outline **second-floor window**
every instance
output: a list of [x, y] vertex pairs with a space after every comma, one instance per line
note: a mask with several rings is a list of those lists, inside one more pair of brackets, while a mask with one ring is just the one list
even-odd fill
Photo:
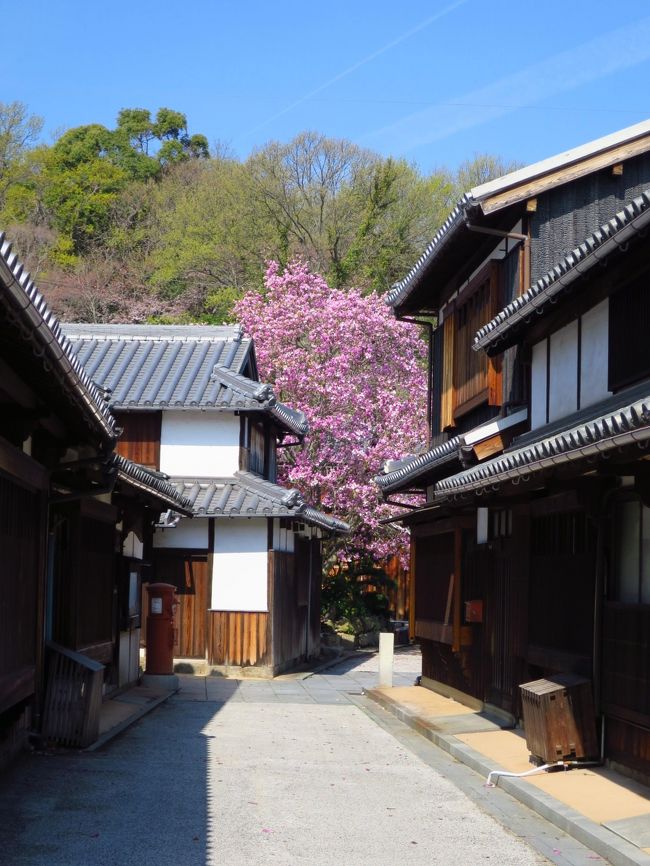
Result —
[[457, 419], [484, 403], [491, 405], [501, 405], [500, 359], [491, 359], [483, 352], [473, 352], [472, 345], [475, 332], [490, 320], [498, 310], [499, 298], [498, 263], [493, 261], [480, 271], [468, 285], [456, 301], [454, 308], [447, 313], [444, 320], [441, 422], [441, 428], [453, 427]]
[[240, 468], [256, 474], [268, 480], [275, 481], [276, 475], [276, 444], [272, 429], [268, 428], [263, 422], [257, 422], [250, 418], [246, 417], [242, 419], [242, 428], [240, 444]]

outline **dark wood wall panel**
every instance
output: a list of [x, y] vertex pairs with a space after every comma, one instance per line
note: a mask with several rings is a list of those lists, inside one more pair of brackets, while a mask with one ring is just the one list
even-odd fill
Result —
[[37, 619], [40, 573], [40, 547], [42, 511], [42, 502], [40, 494], [25, 489], [13, 481], [0, 475], [0, 712], [33, 692], [37, 647]]
[[123, 431], [117, 444], [116, 449], [120, 455], [149, 468], [160, 470], [160, 445], [162, 412], [135, 412], [133, 413], [120, 413], [116, 415], [119, 424]]
[[603, 612], [602, 697], [606, 712], [621, 716], [627, 715], [631, 721], [640, 722], [650, 728], [650, 606], [633, 606], [607, 602]]
[[643, 775], [645, 782], [650, 781], [650, 728], [638, 726], [619, 719], [608, 718], [606, 722], [605, 747], [605, 753], [607, 758]]
[[277, 668], [306, 655], [308, 615], [309, 543], [298, 539], [295, 554], [287, 552], [271, 551], [269, 557], [274, 581], [273, 594], [273, 654], [274, 664]]

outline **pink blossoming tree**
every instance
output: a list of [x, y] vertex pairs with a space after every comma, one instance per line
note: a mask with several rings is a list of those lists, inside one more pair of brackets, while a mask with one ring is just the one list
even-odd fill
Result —
[[343, 539], [336, 553], [343, 560], [378, 560], [396, 553], [404, 558], [408, 549], [406, 533], [397, 527], [378, 522], [395, 511], [382, 502], [373, 480], [386, 459], [413, 452], [426, 438], [426, 346], [416, 327], [396, 320], [379, 295], [332, 289], [301, 260], [293, 260], [282, 273], [278, 264], [271, 261], [265, 275], [265, 294], [249, 292], [234, 308], [246, 331], [254, 338], [261, 380], [272, 382], [280, 400], [306, 412], [311, 427], [304, 447], [281, 452], [288, 458], [280, 467], [281, 482], [297, 487], [311, 503], [351, 523], [352, 535]]

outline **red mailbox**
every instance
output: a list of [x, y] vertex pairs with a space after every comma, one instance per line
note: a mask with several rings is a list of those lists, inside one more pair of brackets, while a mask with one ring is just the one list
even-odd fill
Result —
[[155, 583], [147, 585], [148, 597], [148, 610], [146, 640], [146, 674], [161, 675], [173, 675], [174, 621], [174, 611], [176, 604], [175, 589], [173, 585], [162, 583]]

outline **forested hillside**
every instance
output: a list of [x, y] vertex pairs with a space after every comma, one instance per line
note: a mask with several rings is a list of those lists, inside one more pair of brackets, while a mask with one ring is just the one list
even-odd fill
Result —
[[112, 130], [98, 124], [77, 127], [58, 135], [50, 146], [39, 143], [43, 122], [20, 103], [0, 103], [0, 224], [62, 318], [84, 321], [139, 321], [145, 319], [221, 322], [230, 319], [233, 302], [251, 288], [261, 288], [266, 261], [273, 259], [283, 265], [299, 254], [334, 287], [384, 292], [413, 263], [464, 189], [513, 168], [490, 156], [476, 156], [453, 173], [443, 168], [427, 176], [403, 159], [382, 157], [347, 140], [332, 139], [313, 131], [303, 133], [287, 143], [271, 141], [241, 161], [218, 143], [210, 147], [204, 135], [189, 131], [184, 113], [173, 110], [122, 109]]

